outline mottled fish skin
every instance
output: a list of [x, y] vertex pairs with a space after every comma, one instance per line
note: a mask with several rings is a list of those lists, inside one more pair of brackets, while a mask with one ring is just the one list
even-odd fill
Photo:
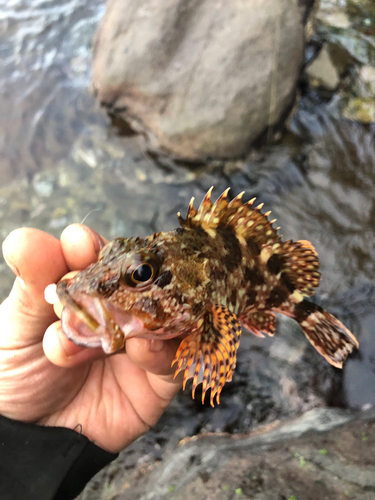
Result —
[[319, 306], [305, 299], [313, 294], [320, 281], [318, 256], [309, 241], [282, 241], [268, 218], [269, 213], [261, 214], [262, 205], [253, 208], [253, 199], [244, 204], [241, 200], [243, 193], [229, 202], [227, 189], [214, 204], [211, 200], [211, 187], [197, 211], [190, 202], [186, 220], [179, 215], [180, 227], [168, 233], [156, 233], [146, 238], [119, 238], [107, 244], [101, 252], [97, 262], [71, 279], [61, 281], [56, 291], [63, 305], [62, 326], [66, 335], [76, 343], [89, 347], [102, 346], [107, 354], [123, 349], [125, 339], [135, 336], [146, 338], [169, 338], [181, 336], [182, 340], [174, 361], [177, 374], [184, 370], [184, 387], [189, 378], [193, 377], [193, 397], [198, 384], [202, 383], [202, 402], [207, 390], [211, 389], [211, 406], [217, 400], [226, 381], [230, 381], [234, 371], [241, 332], [241, 323], [257, 336], [274, 335], [276, 321], [275, 312], [282, 313], [298, 321], [310, 342], [332, 365], [341, 368], [343, 362], [358, 342], [342, 323]]

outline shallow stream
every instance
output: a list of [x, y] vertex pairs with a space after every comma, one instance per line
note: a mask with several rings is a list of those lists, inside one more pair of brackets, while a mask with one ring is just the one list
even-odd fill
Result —
[[[247, 161], [220, 165], [188, 167], [164, 160], [156, 161], [146, 151], [141, 136], [118, 132], [90, 94], [91, 40], [104, 11], [104, 3], [99, 0], [1, 0], [0, 7], [0, 235], [2, 240], [14, 228], [25, 225], [37, 227], [58, 236], [66, 225], [83, 220], [106, 237], [144, 235], [154, 231], [171, 229], [177, 225], [176, 212], [185, 212], [192, 195], [199, 201], [210, 186], [214, 184], [217, 197], [228, 186], [232, 187], [232, 196], [245, 189], [247, 198], [258, 197], [278, 220], [284, 238], [309, 239], [319, 252], [323, 279], [315, 300], [342, 319], [359, 338], [361, 350], [349, 359], [342, 373], [327, 365], [308, 344], [301, 333], [282, 323], [279, 334], [292, 331], [288, 341], [243, 337], [238, 368], [233, 384], [234, 392], [217, 412], [189, 401], [189, 395], [180, 396], [169, 414], [169, 426], [181, 407], [190, 414], [200, 412], [200, 417], [177, 433], [180, 438], [203, 429], [212, 430], [247, 431], [253, 423], [272, 419], [322, 403], [352, 407], [375, 405], [375, 174], [374, 125], [365, 126], [338, 118], [329, 105], [311, 91], [303, 95], [292, 123], [279, 142], [253, 153]], [[14, 276], [0, 259], [0, 299], [8, 293]], [[288, 405], [279, 404], [272, 385], [277, 383], [288, 396]], [[285, 360], [293, 366], [293, 374], [280, 375]], [[223, 395], [232, 393], [229, 385]]]

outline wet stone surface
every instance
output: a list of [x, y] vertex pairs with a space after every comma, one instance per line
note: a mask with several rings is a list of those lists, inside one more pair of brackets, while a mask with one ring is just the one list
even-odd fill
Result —
[[338, 85], [337, 76], [341, 76], [338, 90], [332, 100], [340, 116], [369, 124], [375, 121], [374, 89], [375, 73], [375, 9], [373, 0], [343, 0], [339, 2], [328, 0], [321, 0], [313, 20], [314, 30], [311, 40], [321, 48], [319, 56], [306, 71], [309, 77], [310, 85], [323, 88], [332, 96], [332, 90], [336, 90]]
[[[190, 439], [173, 450], [166, 453], [161, 464], [154, 460], [140, 463], [136, 472], [122, 465], [123, 475], [120, 481], [110, 482], [110, 465], [106, 476], [97, 478], [97, 490], [92, 489], [89, 496], [80, 498], [115, 498], [119, 500], [129, 500], [135, 498], [142, 500], [182, 499], [193, 498], [200, 500], [227, 500], [231, 499], [256, 500], [314, 500], [321, 498], [328, 500], [343, 500], [348, 498], [358, 500], [372, 500], [375, 490], [374, 461], [375, 427], [375, 410], [357, 413], [333, 409], [314, 409], [299, 418], [280, 425], [275, 424], [261, 429], [250, 435], [208, 435]], [[113, 496], [117, 484], [117, 495]]]
[[[220, 2], [213, 0], [201, 0], [197, 2], [182, 2], [178, 0], [161, 0], [157, 2], [125, 0], [121, 1], [107, 1], [106, 11], [95, 36], [93, 50], [93, 88], [98, 101], [110, 111], [128, 121], [134, 129], [145, 134], [153, 151], [166, 152], [175, 158], [193, 161], [204, 161], [208, 158], [225, 159], [242, 158], [249, 152], [251, 144], [269, 127], [277, 123], [288, 114], [294, 100], [296, 84], [303, 59], [304, 37], [303, 26], [297, 2], [286, 0], [263, 0]], [[278, 78], [273, 78], [275, 63], [275, 45], [277, 49]], [[270, 111], [270, 95], [273, 105]]]

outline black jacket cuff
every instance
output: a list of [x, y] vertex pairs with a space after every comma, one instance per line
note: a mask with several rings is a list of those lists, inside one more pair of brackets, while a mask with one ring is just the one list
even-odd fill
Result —
[[11, 420], [0, 415], [0, 500], [70, 500], [76, 497], [95, 474], [118, 456], [104, 450], [96, 445], [83, 435], [75, 431], [61, 427], [44, 427], [32, 424]]

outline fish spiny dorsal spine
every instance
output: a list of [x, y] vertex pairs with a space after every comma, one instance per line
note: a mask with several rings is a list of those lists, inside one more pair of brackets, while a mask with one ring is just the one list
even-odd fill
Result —
[[194, 198], [191, 199], [185, 220], [178, 214], [181, 227], [200, 228], [206, 231], [211, 237], [215, 237], [217, 228], [226, 229], [235, 233], [241, 244], [246, 245], [247, 238], [250, 237], [261, 247], [277, 242], [281, 239], [277, 234], [277, 230], [271, 226], [276, 220], [269, 221], [268, 218], [271, 212], [264, 214], [261, 211], [263, 202], [253, 209], [253, 205], [256, 198], [254, 198], [245, 203], [241, 202], [244, 192], [240, 193], [228, 203], [228, 196], [229, 188], [224, 191], [214, 204], [211, 199], [212, 188], [210, 188], [206, 194], [197, 211], [193, 206]]

